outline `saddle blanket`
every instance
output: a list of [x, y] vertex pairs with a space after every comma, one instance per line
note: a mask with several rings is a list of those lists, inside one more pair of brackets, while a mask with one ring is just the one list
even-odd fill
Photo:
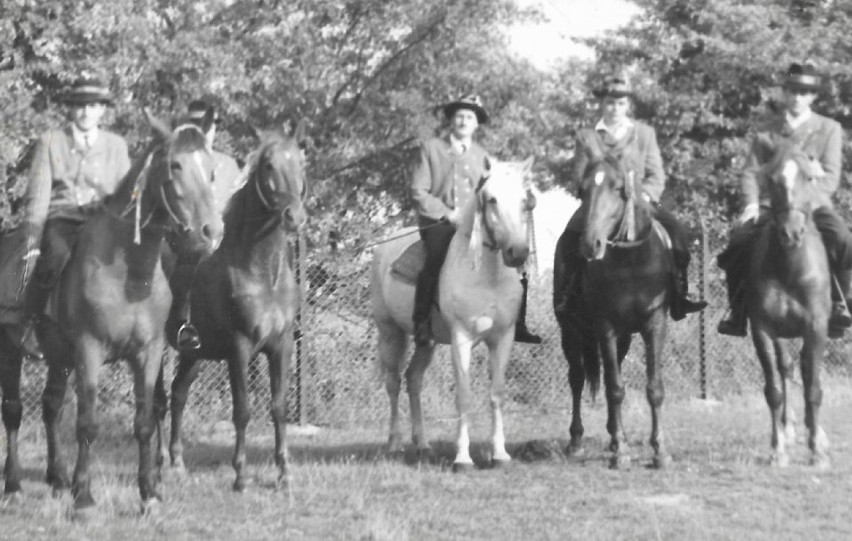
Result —
[[421, 240], [418, 240], [406, 248], [403, 252], [391, 265], [391, 275], [399, 281], [412, 285], [416, 285], [418, 276], [425, 263], [426, 252]]

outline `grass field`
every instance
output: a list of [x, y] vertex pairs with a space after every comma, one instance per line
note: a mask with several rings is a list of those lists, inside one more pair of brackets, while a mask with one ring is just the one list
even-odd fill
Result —
[[[628, 394], [624, 425], [635, 458], [630, 471], [609, 471], [605, 457], [604, 403], [589, 405], [586, 416], [587, 454], [568, 460], [562, 453], [567, 437], [568, 412], [541, 414], [515, 412], [507, 416], [506, 433], [515, 464], [507, 470], [479, 470], [459, 476], [450, 472], [454, 423], [447, 419], [427, 420], [435, 456], [419, 463], [410, 455], [393, 461], [382, 456], [385, 425], [353, 429], [322, 428], [315, 434], [293, 434], [290, 440], [292, 474], [290, 490], [276, 491], [267, 419], [255, 419], [249, 454], [250, 488], [243, 494], [232, 493], [231, 433], [224, 422], [191, 438], [186, 452], [187, 476], [164, 470], [164, 502], [152, 516], [140, 516], [136, 483], [136, 447], [126, 426], [106, 426], [95, 445], [94, 492], [99, 504], [97, 514], [83, 524], [72, 519], [70, 495], [53, 496], [42, 481], [45, 451], [42, 439], [34, 435], [21, 445], [25, 469], [24, 495], [0, 500], [0, 538], [5, 540], [60, 539], [242, 539], [351, 539], [360, 540], [451, 539], [515, 540], [560, 539], [759, 539], [852, 539], [852, 424], [847, 420], [852, 401], [852, 387], [835, 383], [826, 389], [823, 424], [831, 441], [832, 468], [825, 473], [809, 467], [802, 423], [797, 423], [797, 443], [791, 450], [792, 466], [782, 470], [768, 466], [769, 414], [760, 394], [717, 402], [696, 400], [665, 404], [663, 421], [674, 463], [666, 472], [646, 469], [649, 457], [647, 405], [639, 392]], [[483, 409], [474, 417], [474, 460], [485, 463], [489, 414]], [[801, 388], [794, 387], [797, 418], [801, 419]], [[74, 456], [69, 426], [67, 453]]]

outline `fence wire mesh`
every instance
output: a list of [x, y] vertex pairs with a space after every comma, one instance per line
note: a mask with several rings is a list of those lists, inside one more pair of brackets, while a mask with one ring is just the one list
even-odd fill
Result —
[[[313, 252], [299, 258], [303, 297], [288, 396], [291, 421], [321, 425], [354, 426], [387, 422], [388, 400], [376, 362], [376, 331], [369, 312], [369, 252], [325, 251]], [[693, 397], [723, 398], [734, 393], [762, 391], [763, 376], [750, 339], [721, 336], [714, 330], [728, 308], [723, 274], [716, 265], [715, 256], [723, 249], [725, 239], [700, 236], [694, 243], [690, 282], [691, 291], [709, 301], [707, 310], [670, 325], [662, 366], [667, 401]], [[507, 408], [531, 413], [569, 409], [570, 401], [566, 362], [561, 350], [559, 329], [552, 313], [552, 271], [531, 265], [527, 321], [531, 329], [545, 338], [542, 345], [515, 344], [507, 375]], [[231, 396], [226, 362], [205, 362], [188, 400], [184, 426], [187, 433], [209, 430], [219, 422], [231, 420]], [[454, 380], [448, 348], [440, 346], [426, 374], [423, 402], [425, 415], [433, 420], [454, 418]], [[122, 362], [102, 369], [99, 408], [103, 419], [115, 417], [132, 431], [133, 390], [131, 373]], [[40, 401], [46, 370], [41, 361], [25, 361], [22, 384], [25, 407], [24, 433], [40, 429]], [[269, 385], [267, 364], [263, 358], [253, 360], [250, 370], [249, 391], [254, 428], [269, 423]], [[628, 400], [645, 400], [644, 346], [637, 335], [622, 367], [628, 389]], [[484, 347], [476, 347], [472, 361], [473, 391], [476, 398], [474, 415], [488, 415], [488, 370]], [[850, 342], [848, 338], [831, 341], [823, 367], [827, 377], [849, 377]], [[166, 354], [166, 384], [168, 390], [175, 365], [173, 351]], [[533, 253], [540, 267], [553, 256], [549, 253]], [[788, 347], [795, 359], [800, 341], [793, 340]], [[74, 417], [74, 406], [65, 408], [65, 418]], [[407, 414], [407, 399], [402, 398], [403, 415]], [[67, 401], [73, 403], [73, 393], [69, 391]]]

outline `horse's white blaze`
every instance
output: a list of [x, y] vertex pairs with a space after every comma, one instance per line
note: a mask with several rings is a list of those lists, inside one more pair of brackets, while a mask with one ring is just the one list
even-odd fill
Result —
[[784, 184], [785, 188], [789, 191], [793, 189], [799, 172], [799, 168], [794, 160], [787, 160], [784, 164], [782, 171], [782, 175], [784, 180]]
[[594, 181], [596, 186], [600, 186], [603, 182], [606, 176], [604, 171], [599, 171], [595, 174]]

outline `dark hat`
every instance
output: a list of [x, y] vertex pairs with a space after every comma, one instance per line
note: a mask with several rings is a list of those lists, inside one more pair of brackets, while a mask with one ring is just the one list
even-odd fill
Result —
[[605, 76], [598, 87], [594, 88], [592, 92], [594, 96], [600, 99], [607, 97], [621, 98], [622, 97], [633, 97], [634, 95], [632, 88], [626, 75], [622, 74], [614, 75], [610, 74]]
[[469, 94], [463, 96], [456, 100], [446, 104], [443, 107], [443, 112], [446, 118], [451, 119], [459, 109], [468, 109], [474, 112], [480, 125], [487, 123], [489, 117], [487, 112], [482, 105], [482, 101], [478, 95], [474, 94]]
[[[188, 104], [188, 111], [185, 120], [188, 122], [192, 122], [197, 124], [201, 123], [208, 109], [212, 107], [209, 103], [203, 100], [194, 100]], [[218, 110], [214, 110], [214, 123], [219, 124], [221, 121]]]
[[61, 101], [70, 105], [82, 105], [94, 103], [102, 103], [108, 105], [112, 105], [114, 101], [113, 95], [102, 81], [98, 79], [89, 77], [81, 77], [74, 81], [72, 85], [66, 91], [62, 97]]
[[808, 63], [801, 64], [797, 63], [793, 63], [789, 67], [785, 76], [783, 85], [786, 89], [805, 91], [816, 93], [820, 89], [821, 83], [821, 79], [815, 68], [812, 64]]

